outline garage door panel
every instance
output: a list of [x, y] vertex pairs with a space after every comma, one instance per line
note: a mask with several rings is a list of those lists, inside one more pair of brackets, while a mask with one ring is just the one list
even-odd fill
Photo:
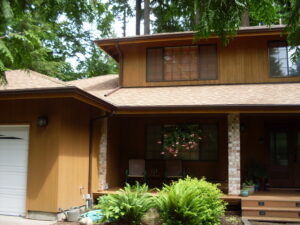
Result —
[[28, 138], [29, 126], [7, 126], [9, 127], [0, 126], [0, 214], [11, 215], [25, 215], [26, 201], [27, 172], [28, 156]]

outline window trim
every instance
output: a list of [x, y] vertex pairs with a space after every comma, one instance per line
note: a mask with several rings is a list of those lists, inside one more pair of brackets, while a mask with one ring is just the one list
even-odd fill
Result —
[[[274, 79], [279, 78], [289, 79], [288, 78], [300, 77], [300, 74], [296, 76], [294, 76], [288, 75], [290, 74], [289, 65], [289, 61], [288, 48], [289, 46], [286, 40], [271, 40], [267, 42], [268, 59], [268, 74], [269, 78], [270, 78]], [[285, 76], [273, 76], [271, 73], [270, 56], [270, 44], [272, 44], [273, 43], [281, 43], [285, 44], [282, 46], [286, 47], [287, 63], [287, 71], [289, 73]]]
[[[155, 82], [153, 83], [160, 82], [177, 82], [196, 81], [211, 81], [218, 80], [219, 78], [219, 59], [218, 54], [219, 52], [217, 43], [212, 43], [210, 44], [200, 44], [186, 45], [170, 46], [154, 47], [150, 47], [146, 48], [146, 82], [148, 83]], [[198, 50], [198, 69], [199, 69], [200, 63], [199, 52], [200, 54], [200, 46], [215, 46], [216, 52], [216, 62], [217, 62], [215, 66], [216, 68], [216, 78], [212, 79], [202, 79], [201, 80], [199, 71], [198, 72], [198, 78], [196, 79], [191, 79], [173, 80], [166, 80], [164, 75], [165, 69], [163, 61], [163, 56], [162, 59], [162, 80], [156, 81], [150, 80], [148, 70], [149, 72], [149, 63], [148, 50], [153, 49], [162, 49], [162, 57], [163, 55], [164, 57], [165, 49], [165, 48], [186, 47], [190, 47], [192, 46], [197, 46]]]
[[[197, 159], [189, 159], [191, 160], [184, 159], [180, 159], [180, 160], [188, 162], [208, 162], [212, 163], [219, 162], [220, 160], [220, 149], [221, 145], [220, 142], [221, 138], [220, 131], [220, 123], [216, 121], [214, 122], [203, 123], [195, 122], [189, 122], [189, 124], [194, 124], [199, 126], [200, 127], [202, 125], [212, 125], [216, 126], [217, 134], [217, 155], [216, 159], [210, 160], [205, 160], [200, 158], [200, 148], [199, 151], [199, 158]], [[144, 152], [144, 156], [145, 160], [149, 160], [162, 161], [169, 160], [162, 157], [158, 159], [151, 159], [147, 158], [147, 139], [148, 131], [147, 127], [153, 125], [158, 125], [162, 127], [165, 125], [175, 125], [179, 124], [175, 122], [173, 123], [153, 123], [145, 124], [144, 130], [145, 128], [144, 147], [145, 145]], [[163, 136], [161, 134], [161, 136], [163, 140]]]

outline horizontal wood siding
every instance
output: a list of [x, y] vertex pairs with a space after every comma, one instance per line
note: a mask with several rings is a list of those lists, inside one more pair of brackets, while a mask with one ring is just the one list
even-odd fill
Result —
[[271, 36], [243, 37], [236, 38], [230, 42], [228, 46], [222, 47], [221, 43], [216, 39], [203, 40], [198, 42], [200, 44], [217, 44], [218, 48], [218, 80], [178, 81], [156, 82], [146, 82], [146, 49], [150, 47], [155, 47], [189, 45], [196, 44], [189, 40], [163, 42], [145, 43], [126, 45], [121, 45], [121, 49], [123, 53], [124, 62], [123, 67], [123, 87], [130, 87], [161, 86], [191, 85], [214, 84], [227, 84], [248, 83], [291, 82], [300, 81], [300, 77], [272, 78], [269, 76], [268, 55], [268, 41], [275, 40], [283, 40], [284, 38], [277, 35]]

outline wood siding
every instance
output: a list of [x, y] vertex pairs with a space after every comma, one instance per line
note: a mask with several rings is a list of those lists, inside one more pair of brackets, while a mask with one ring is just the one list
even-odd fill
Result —
[[[89, 144], [89, 118], [102, 113], [87, 105], [71, 99], [50, 99], [46, 100], [22, 100], [0, 101], [0, 124], [30, 124], [29, 161], [27, 188], [27, 210], [35, 211], [58, 212], [58, 208], [62, 208], [67, 209], [73, 206], [84, 205], [85, 203], [82, 198], [82, 194], [86, 194], [88, 190], [88, 166]], [[49, 119], [48, 126], [42, 128], [37, 126], [37, 117], [43, 115], [47, 115]], [[97, 148], [95, 150], [94, 157], [97, 157]], [[80, 187], [85, 188], [80, 192]], [[97, 161], [97, 158], [92, 161]]]
[[[227, 161], [227, 126], [226, 115], [186, 115], [170, 117], [171, 116], [164, 116], [132, 117], [119, 117], [111, 118], [109, 122], [109, 129], [108, 136], [109, 140], [108, 151], [108, 174], [107, 181], [110, 187], [119, 187], [123, 185], [125, 180], [125, 170], [128, 169], [128, 163], [129, 159], [144, 159], [146, 156], [146, 140], [145, 142], [146, 128], [147, 124], [161, 124], [186, 122], [197, 123], [215, 123], [219, 125], [219, 146], [218, 161], [202, 161], [198, 160], [194, 161], [183, 161], [183, 169], [192, 176], [200, 177], [204, 176], [211, 180], [218, 181], [223, 181], [227, 180]], [[157, 163], [159, 167], [164, 165], [164, 159]]]
[[200, 44], [217, 44], [218, 48], [218, 80], [179, 81], [153, 82], [146, 82], [146, 49], [150, 47], [155, 47], [189, 45], [196, 44], [189, 40], [175, 41], [146, 43], [122, 45], [120, 46], [123, 53], [123, 87], [130, 87], [161, 86], [192, 85], [221, 84], [255, 83], [259, 83], [294, 82], [300, 82], [300, 77], [271, 78], [269, 74], [268, 51], [268, 41], [277, 40], [283, 40], [284, 38], [278, 35], [271, 36], [243, 37], [234, 38], [227, 47], [222, 47], [221, 43], [216, 39], [203, 40], [198, 42]]

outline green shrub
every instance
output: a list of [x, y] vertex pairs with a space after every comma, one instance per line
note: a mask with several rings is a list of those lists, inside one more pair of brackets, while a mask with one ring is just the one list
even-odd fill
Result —
[[207, 182], [204, 178], [200, 179], [187, 177], [186, 179], [174, 182], [170, 185], [165, 185], [157, 197], [157, 207], [161, 218], [165, 225], [215, 225], [220, 224], [220, 219], [222, 215], [224, 215], [226, 206], [225, 202], [220, 199], [222, 192], [218, 189], [217, 185]]
[[148, 193], [148, 187], [146, 184], [140, 185], [137, 181], [136, 185], [131, 186], [128, 184], [126, 184], [125, 188], [120, 190], [117, 194], [111, 194], [104, 196], [98, 198], [99, 204], [95, 207], [102, 210], [103, 216], [102, 222], [114, 221], [114, 222], [122, 224], [140, 224], [141, 218], [148, 210], [154, 206], [154, 201], [152, 195]]

